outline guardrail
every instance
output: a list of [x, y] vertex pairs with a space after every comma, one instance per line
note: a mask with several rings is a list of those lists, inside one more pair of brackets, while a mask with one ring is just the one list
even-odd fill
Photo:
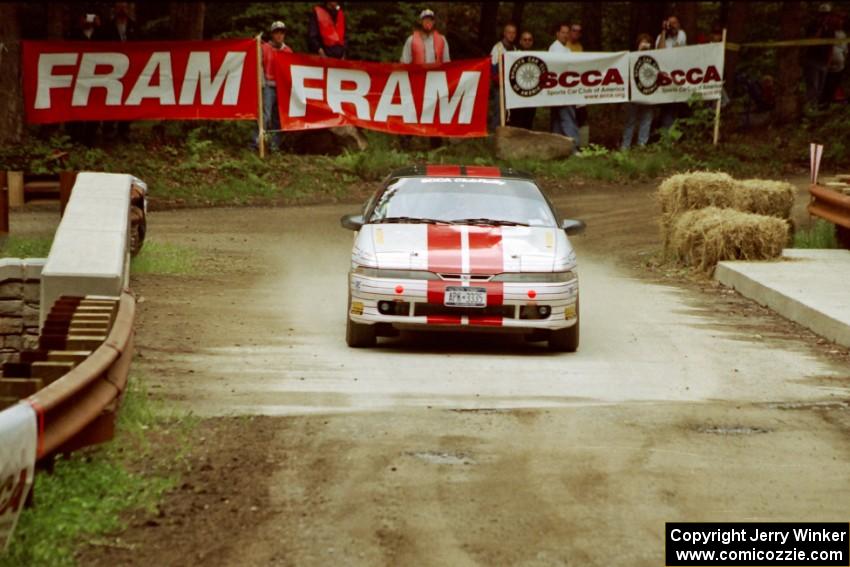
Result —
[[808, 208], [809, 214], [826, 220], [836, 225], [836, 235], [839, 242], [844, 248], [850, 249], [850, 196], [841, 193], [818, 185], [810, 185], [809, 190], [811, 198]]

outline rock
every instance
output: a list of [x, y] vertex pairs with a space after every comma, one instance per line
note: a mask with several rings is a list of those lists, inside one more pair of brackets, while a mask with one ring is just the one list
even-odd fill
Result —
[[340, 127], [301, 131], [293, 135], [293, 146], [296, 153], [305, 154], [315, 154], [338, 155], [348, 151], [364, 151], [368, 145], [366, 139], [358, 129], [352, 126]]
[[22, 315], [23, 303], [20, 299], [12, 299], [8, 300], [0, 300], [0, 316], [14, 316], [19, 317]]
[[571, 138], [556, 134], [534, 131], [512, 127], [498, 127], [494, 135], [496, 156], [500, 159], [530, 159], [549, 160], [570, 157], [574, 151], [575, 143]]
[[39, 323], [39, 309], [40, 308], [28, 305], [24, 305], [22, 309], [22, 313], [23, 321], [25, 327], [37, 327]]
[[21, 282], [9, 281], [0, 284], [0, 298], [7, 299], [19, 299], [22, 297], [24, 289], [24, 284]]
[[18, 317], [0, 317], [0, 334], [4, 335], [15, 334], [20, 334], [23, 329], [23, 324], [22, 319], [19, 315]]
[[40, 282], [28, 282], [23, 285], [23, 298], [26, 303], [33, 304], [38, 304], [40, 301]]

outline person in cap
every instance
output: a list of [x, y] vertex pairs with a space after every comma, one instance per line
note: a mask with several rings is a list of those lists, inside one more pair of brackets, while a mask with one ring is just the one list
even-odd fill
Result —
[[414, 63], [418, 64], [450, 62], [449, 44], [435, 27], [435, 13], [429, 9], [425, 9], [419, 15], [420, 24], [407, 39], [404, 45], [400, 59], [401, 63]]
[[[274, 21], [269, 28], [270, 40], [262, 43], [263, 89], [263, 119], [265, 131], [270, 132], [270, 150], [277, 151], [280, 146], [280, 125], [274, 69], [274, 60], [276, 52], [292, 53], [292, 49], [285, 44], [286, 24], [281, 21]], [[259, 131], [255, 137], [255, 145], [259, 143]]]
[[308, 47], [311, 53], [324, 57], [328, 57], [340, 59], [346, 59], [347, 45], [345, 34], [345, 17], [339, 2], [326, 2], [315, 5], [310, 13], [308, 25]]

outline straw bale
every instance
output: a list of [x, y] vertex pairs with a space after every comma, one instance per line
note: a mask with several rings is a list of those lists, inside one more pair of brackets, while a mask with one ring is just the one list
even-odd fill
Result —
[[733, 204], [732, 208], [742, 211], [765, 215], [789, 220], [796, 195], [796, 189], [791, 183], [781, 181], [754, 179], [736, 181], [734, 189]]

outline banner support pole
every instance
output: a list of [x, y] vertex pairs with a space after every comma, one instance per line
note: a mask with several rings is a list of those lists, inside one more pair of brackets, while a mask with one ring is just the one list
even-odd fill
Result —
[[505, 84], [504, 77], [504, 52], [502, 52], [499, 57], [499, 65], [498, 69], [499, 75], [499, 83], [498, 87], [499, 91], [500, 115], [500, 124], [503, 128], [506, 124], [506, 116], [505, 99], [504, 88]]
[[261, 33], [256, 36], [257, 66], [258, 104], [257, 120], [258, 126], [258, 150], [260, 158], [264, 158], [266, 153], [265, 140], [264, 115], [263, 108], [263, 75], [262, 48], [262, 35]]
[[[725, 84], [725, 79], [721, 85], [721, 92], [719, 97], [716, 102], [713, 138], [713, 145], [717, 146], [719, 141], [720, 116], [723, 93], [723, 87]], [[724, 75], [726, 70], [725, 65], [725, 57], [727, 33], [727, 30], [724, 26], [722, 33], [722, 52], [724, 60]]]

